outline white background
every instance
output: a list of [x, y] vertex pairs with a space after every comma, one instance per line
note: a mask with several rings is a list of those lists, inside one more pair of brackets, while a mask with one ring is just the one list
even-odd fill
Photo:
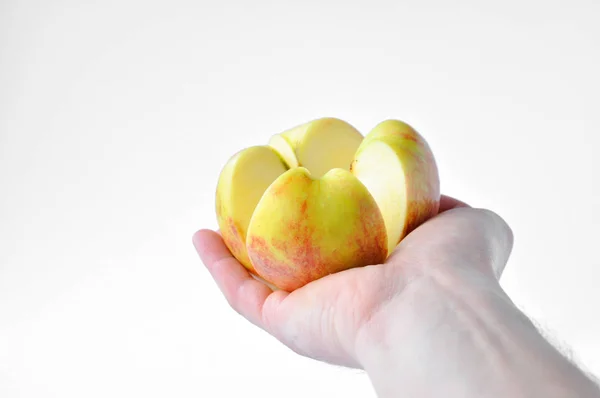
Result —
[[600, 111], [600, 4], [597, 0], [480, 2], [406, 1], [161, 1], [0, 1], [0, 397], [231, 397], [374, 396], [368, 378], [358, 371], [332, 367], [299, 357], [231, 311], [192, 248], [191, 235], [201, 227], [215, 228], [214, 191], [221, 166], [240, 148], [266, 142], [270, 135], [319, 116], [343, 117], [364, 133], [385, 118], [399, 118], [412, 124], [427, 138], [438, 160], [443, 191], [476, 206], [494, 209], [514, 228], [516, 243], [502, 284], [517, 303], [585, 368], [600, 375], [600, 304], [598, 243], [600, 222]]

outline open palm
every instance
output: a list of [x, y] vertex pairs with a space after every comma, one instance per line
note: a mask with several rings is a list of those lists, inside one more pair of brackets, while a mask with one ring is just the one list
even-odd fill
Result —
[[[498, 217], [488, 211], [472, 209], [462, 202], [442, 195], [440, 214], [416, 229], [403, 240], [385, 263], [352, 269], [330, 275], [310, 283], [290, 293], [279, 290], [274, 291], [253, 277], [231, 254], [218, 233], [210, 230], [200, 230], [194, 235], [193, 242], [201, 258], [231, 306], [249, 321], [262, 328], [299, 354], [330, 363], [353, 367], [360, 367], [354, 351], [357, 337], [362, 328], [370, 322], [377, 313], [402, 292], [404, 286], [415, 278], [442, 267], [461, 267], [468, 263], [470, 267], [480, 267], [479, 272], [499, 278], [512, 245], [512, 236], [506, 224]], [[503, 237], [498, 241], [489, 243], [491, 234]], [[504, 230], [501, 234], [497, 234], [497, 228]]]

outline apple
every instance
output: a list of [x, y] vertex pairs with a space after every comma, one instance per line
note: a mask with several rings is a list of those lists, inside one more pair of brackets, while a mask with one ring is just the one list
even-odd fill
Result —
[[216, 214], [222, 237], [232, 254], [257, 278], [276, 288], [291, 291], [324, 276], [351, 268], [382, 263], [407, 234], [438, 212], [440, 195], [438, 170], [432, 151], [423, 137], [409, 125], [397, 120], [387, 120], [377, 125], [365, 136], [347, 122], [336, 118], [320, 118], [272, 136], [267, 144], [242, 149], [229, 159], [220, 174], [216, 192]]
[[401, 121], [393, 120], [385, 120], [369, 132], [357, 150], [351, 168], [352, 173], [365, 185], [375, 200], [383, 216], [386, 225], [389, 255], [399, 242], [410, 232], [428, 219], [437, 214], [439, 209], [440, 189], [438, 170], [432, 151], [423, 137], [409, 125]]

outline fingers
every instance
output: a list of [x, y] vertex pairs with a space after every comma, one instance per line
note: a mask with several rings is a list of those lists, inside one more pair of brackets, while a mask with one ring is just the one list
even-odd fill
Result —
[[441, 195], [440, 200], [440, 204], [439, 213], [441, 213], [448, 210], [460, 207], [470, 207], [468, 204], [452, 197], [445, 195]]
[[273, 292], [269, 287], [255, 279], [251, 275], [231, 254], [218, 233], [210, 230], [200, 230], [193, 235], [193, 243], [201, 259], [216, 282], [218, 286], [233, 309], [254, 324], [265, 330], [266, 326], [263, 321], [262, 311], [267, 299]]

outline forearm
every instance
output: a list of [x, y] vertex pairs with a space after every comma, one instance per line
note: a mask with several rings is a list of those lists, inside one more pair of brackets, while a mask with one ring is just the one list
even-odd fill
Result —
[[540, 335], [534, 326], [510, 301], [496, 284], [446, 284], [430, 279], [421, 279], [407, 286], [400, 299], [391, 301], [365, 328], [358, 345], [358, 356], [380, 397], [512, 397], [516, 398], [525, 397], [600, 397], [598, 387], [566, 359]]

